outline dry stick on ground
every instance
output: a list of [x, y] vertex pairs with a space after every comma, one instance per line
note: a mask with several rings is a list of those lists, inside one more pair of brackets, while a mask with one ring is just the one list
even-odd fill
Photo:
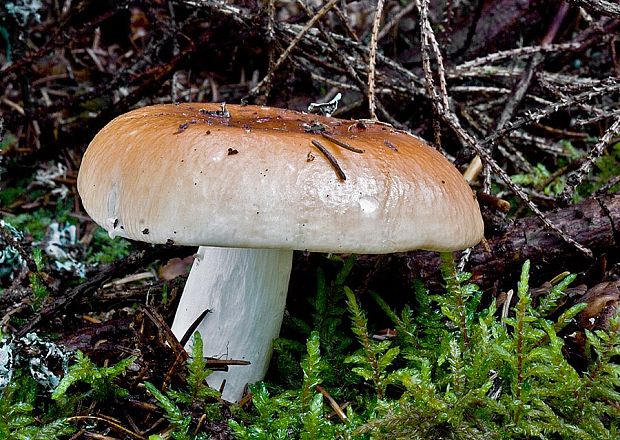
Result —
[[[439, 96], [432, 82], [428, 89], [429, 95], [440, 116], [455, 132], [462, 142], [466, 144], [476, 152], [487, 166], [503, 180], [509, 187], [528, 207], [543, 222], [545, 226], [558, 234], [563, 240], [576, 248], [585, 255], [591, 258], [593, 257], [592, 251], [588, 249], [570, 237], [548, 219], [529, 198], [525, 192], [511, 180], [510, 176], [494, 161], [488, 151], [479, 144], [476, 139], [463, 129], [455, 114], [449, 108], [445, 106], [444, 99]], [[423, 35], [433, 32], [429, 22], [425, 0], [415, 0], [419, 6], [420, 18], [420, 26], [422, 34], [422, 57], [425, 74], [428, 78], [431, 71], [429, 51], [430, 51], [429, 45], [430, 37]], [[438, 73], [442, 75], [443, 71]], [[513, 123], [510, 127], [514, 127]]]
[[[182, 0], [182, 3], [193, 8], [203, 9], [212, 13], [223, 15], [233, 20], [241, 26], [251, 26], [253, 18], [246, 15], [242, 9], [237, 7], [221, 3], [209, 2], [202, 2], [194, 0]], [[357, 40], [336, 33], [326, 32], [331, 38], [344, 48], [343, 52], [348, 53], [347, 57], [357, 70], [361, 71], [366, 69], [368, 56], [367, 52], [368, 48]], [[406, 89], [413, 96], [417, 96], [424, 95], [423, 91], [424, 83], [418, 76], [411, 72], [381, 53], [377, 53], [377, 60], [381, 63], [393, 69], [406, 79], [404, 85], [400, 80], [397, 87]], [[298, 25], [285, 23], [275, 23], [275, 25], [280, 32], [293, 34], [297, 37], [307, 27]], [[329, 46], [322, 40], [315, 35], [306, 32], [303, 36], [309, 45], [329, 50]], [[364, 55], [365, 61], [355, 56], [356, 52]], [[395, 125], [393, 121], [387, 121]], [[381, 110], [379, 106], [376, 107]]]
[[[49, 40], [32, 52], [29, 52], [24, 56], [4, 65], [0, 70], [3, 76], [7, 77], [12, 73], [22, 73], [22, 69], [26, 68], [35, 64], [35, 61], [43, 59], [55, 49], [59, 47], [69, 47], [71, 41], [77, 41], [83, 36], [91, 34], [93, 29], [96, 29], [99, 25], [112, 17], [117, 12], [115, 9], [105, 12], [101, 15], [88, 22], [84, 23], [78, 28], [68, 28], [72, 20], [67, 20], [55, 28]], [[120, 4], [116, 7], [123, 8]]]
[[[344, 47], [336, 54], [346, 58], [355, 71], [363, 71], [367, 69], [368, 48], [356, 39], [327, 31], [321, 34], [331, 37], [328, 44], [317, 36], [304, 30], [307, 26], [276, 22], [275, 25], [280, 32], [295, 35], [295, 40], [304, 31], [303, 40], [309, 45], [327, 51], [331, 51], [335, 41], [337, 45]], [[423, 81], [416, 75], [384, 55], [377, 53], [377, 61], [393, 69], [406, 79], [408, 83], [397, 82], [395, 87], [387, 86], [395, 92], [409, 94], [413, 96], [422, 96]], [[208, 2], [203, 3], [192, 0], [183, 0], [184, 4], [192, 7], [206, 9], [213, 13], [218, 13], [234, 20], [241, 26], [251, 26], [252, 17], [245, 15], [242, 9], [225, 4]], [[384, 108], [377, 103], [377, 109], [386, 121], [397, 127], [403, 126], [386, 112]], [[355, 56], [358, 52], [362, 57]]]
[[[566, 244], [556, 234], [549, 234], [542, 226], [540, 219], [533, 217], [526, 217], [515, 220], [502, 235], [487, 238], [487, 243], [490, 253], [482, 244], [475, 247], [470, 255], [467, 271], [473, 273], [473, 280], [485, 290], [497, 285], [501, 288], [509, 288], [518, 278], [521, 268], [519, 264], [529, 258], [537, 263], [537, 270], [533, 275], [540, 279], [548, 279], [558, 273], [559, 269], [580, 272], [584, 272], [584, 264], [589, 262], [573, 247]], [[610, 194], [589, 198], [579, 203], [548, 213], [551, 222], [560, 226], [599, 255], [612, 254], [620, 245], [620, 231], [617, 226], [620, 222], [620, 194]], [[434, 291], [443, 290], [439, 267], [439, 258], [436, 254], [426, 251], [418, 251], [394, 256], [395, 271], [399, 271], [399, 264], [410, 279], [420, 279]], [[372, 257], [365, 257], [371, 265]], [[507, 260], [517, 264], [506, 264]]]
[[581, 42], [568, 42], [557, 44], [527, 46], [496, 52], [471, 60], [464, 62], [453, 68], [454, 71], [466, 71], [474, 67], [483, 66], [518, 57], [540, 53], [545, 53], [570, 52], [580, 48], [582, 44]]
[[[513, 93], [506, 104], [503, 110], [495, 129], [502, 129], [512, 117], [516, 109], [522, 101], [531, 83], [534, 73], [544, 60], [544, 57], [541, 51], [533, 54], [532, 58], [527, 68], [523, 73], [519, 82], [515, 88]], [[569, 6], [566, 2], [562, 2], [558, 11], [555, 16], [549, 29], [542, 41], [541, 47], [549, 45], [554, 39], [561, 24], [569, 10]]]
[[566, 184], [566, 186], [559, 198], [564, 205], [568, 204], [572, 198], [576, 187], [580, 185], [584, 178], [591, 169], [596, 159], [600, 157], [610, 143], [613, 137], [620, 132], [620, 116], [616, 116], [615, 120], [600, 139], [593, 147], [588, 154], [587, 158], [581, 164], [578, 169], [569, 175]]
[[379, 29], [383, 11], [384, 0], [378, 0], [371, 36], [369, 52], [370, 52], [368, 67], [368, 93], [369, 115], [371, 120], [377, 120], [376, 111], [375, 81], [376, 67], [376, 59], [378, 36]]
[[348, 18], [339, 7], [336, 6], [334, 9], [334, 13], [338, 16], [349, 38], [357, 43], [360, 43], [359, 37], [357, 36], [350, 23]]
[[572, 245], [589, 258], [593, 257], [592, 251], [579, 243], [565, 233], [548, 219], [529, 198], [523, 190], [511, 180], [510, 176], [495, 162], [486, 150], [479, 144], [475, 138], [464, 131], [455, 115], [446, 113], [444, 115], [444, 120], [455, 132], [462, 142], [472, 148], [491, 169], [495, 173], [504, 181], [514, 194], [518, 196], [528, 207], [543, 223], [547, 228], [555, 232], [566, 242]]
[[[131, 78], [127, 77], [126, 73], [117, 75], [111, 80], [98, 85], [91, 90], [74, 97], [57, 100], [50, 106], [40, 105], [32, 112], [31, 119], [45, 119], [56, 112], [67, 108], [74, 107], [93, 99], [103, 96], [111, 96], [113, 91], [125, 87], [129, 87], [131, 91], [117, 102], [107, 104], [103, 106], [95, 117], [90, 119], [87, 124], [82, 124], [72, 133], [76, 139], [85, 134], [90, 135], [93, 126], [102, 125], [110, 119], [126, 110], [136, 102], [144, 97], [149, 89], [156, 87], [160, 87], [164, 79], [184, 60], [189, 56], [208, 38], [209, 34], [205, 33], [195, 42], [185, 37], [188, 44], [182, 51], [170, 59], [167, 63], [152, 65], [149, 60], [156, 55], [157, 48], [162, 46], [156, 45], [142, 55], [131, 67]], [[143, 69], [142, 64], [148, 66]], [[62, 144], [62, 138], [58, 143]], [[65, 131], [61, 130], [60, 135]], [[38, 154], [37, 150], [33, 154]], [[165, 42], [169, 42], [166, 38]]]
[[265, 77], [250, 91], [250, 95], [256, 96], [262, 88], [269, 84], [272, 80], [274, 75], [277, 70], [289, 56], [292, 51], [297, 45], [308, 31], [314, 26], [316, 22], [326, 14], [339, 0], [331, 0], [319, 10], [316, 15], [311, 18], [293, 40], [281, 55], [275, 63], [272, 68], [270, 68]]
[[[513, 89], [513, 93], [509, 94], [505, 105], [494, 129], [495, 130], [503, 128], [512, 118], [516, 110], [521, 104], [529, 88], [535, 72], [545, 59], [541, 52], [535, 52], [517, 84]], [[551, 43], [555, 37], [559, 28], [567, 13], [569, 8], [567, 2], [562, 2], [558, 11], [555, 16], [549, 29], [542, 41], [542, 48]], [[485, 166], [483, 192], [489, 192], [491, 184], [490, 179], [490, 174], [488, 171], [488, 166]], [[475, 160], [480, 158], [476, 156]]]
[[[476, 146], [475, 141], [472, 137], [468, 144], [474, 143], [474, 149], [488, 144], [512, 131], [532, 122], [536, 122], [548, 115], [572, 105], [578, 105], [591, 99], [609, 93], [615, 93], [620, 87], [611, 79], [603, 82], [590, 80], [583, 86], [591, 86], [590, 90], [548, 106], [539, 111], [529, 114], [510, 123], [503, 129], [490, 135]], [[377, 54], [377, 59], [403, 76], [406, 81], [400, 81], [400, 85], [405, 87], [413, 97], [421, 94], [419, 89], [420, 79], [414, 74], [387, 57]], [[208, 9], [227, 16], [235, 20], [240, 24], [247, 26], [249, 18], [244, 15], [241, 9], [227, 5], [195, 2], [191, 0], [184, 0], [185, 4]], [[337, 34], [327, 33], [337, 42], [350, 50], [351, 55], [346, 56], [355, 66], [358, 70], [362, 68], [360, 60], [355, 57], [355, 53], [366, 53], [367, 48], [346, 37]], [[299, 39], [300, 26], [283, 23], [277, 23], [279, 30], [284, 32], [297, 33]], [[304, 36], [309, 43], [318, 47], [324, 47], [326, 43], [314, 35], [308, 33]], [[569, 76], [564, 79], [557, 75], [546, 74], [549, 80], [568, 84]], [[460, 133], [464, 133], [456, 119], [456, 125], [450, 124]], [[512, 53], [498, 53], [498, 56], [506, 57], [513, 54]], [[569, 45], [557, 45], [563, 50], [569, 49]], [[499, 175], [505, 181], [510, 179], [504, 173]], [[525, 48], [521, 50], [525, 53], [529, 50], [538, 50]], [[506, 75], [514, 75], [513, 72], [506, 71]], [[459, 70], [459, 75], [463, 75], [463, 70]], [[546, 49], [555, 49], [555, 45]], [[514, 184], [506, 182], [512, 188]], [[570, 81], [574, 82], [575, 78], [571, 77]], [[476, 76], [481, 73], [473, 72]], [[465, 64], [458, 67], [464, 68]], [[468, 76], [472, 76], [471, 72]]]
[[[596, 97], [616, 92], [619, 88], [612, 78], [605, 81], [592, 80], [583, 86], [592, 88], [577, 95], [549, 105], [541, 110], [529, 114], [514, 121], [501, 130], [488, 136], [485, 140], [481, 141], [480, 145], [485, 145], [512, 131], [532, 122], [536, 122], [548, 115], [572, 105], [578, 105]], [[378, 60], [396, 71], [407, 80], [399, 83], [402, 88], [413, 96], [419, 95], [421, 93], [418, 87], [420, 79], [414, 74], [387, 57], [377, 54]], [[366, 48], [355, 43], [345, 37], [337, 34], [326, 33], [336, 42], [343, 45], [352, 50], [350, 53], [360, 52], [365, 54]], [[523, 54], [539, 50], [556, 49], [567, 50], [570, 45], [556, 45], [545, 48], [535, 46], [530, 49], [524, 48]], [[307, 35], [306, 37], [310, 44], [320, 47], [325, 43], [314, 35]], [[547, 75], [552, 82], [558, 80], [565, 84], [569, 77], [563, 79], [556, 75]], [[498, 59], [517, 54], [512, 52], [498, 53]], [[347, 58], [351, 63], [359, 64], [359, 60], [350, 54]], [[291, 28], [296, 26], [283, 24], [281, 28], [288, 32], [292, 32]], [[463, 72], [461, 69], [465, 64], [459, 67], [459, 72]], [[362, 69], [357, 64], [356, 69]]]
[[[358, 91], [363, 94], [366, 92], [366, 85], [360, 77], [348, 59], [344, 57], [339, 49], [337, 44], [330, 34], [320, 22], [317, 27], [326, 40], [330, 51], [335, 56], [337, 61], [344, 67], [345, 67], [347, 72], [357, 85], [358, 86], [349, 86], [350, 88]], [[299, 0], [299, 3], [309, 17], [313, 14], [303, 0]]]
[[16, 337], [21, 337], [34, 329], [41, 321], [51, 317], [58, 313], [64, 312], [69, 306], [83, 297], [99, 288], [106, 282], [116, 277], [125, 275], [154, 261], [165, 258], [167, 259], [179, 256], [186, 256], [192, 253], [187, 248], [176, 246], [165, 246], [148, 249], [147, 251], [140, 251], [133, 254], [124, 259], [111, 264], [83, 283], [73, 288], [63, 295], [59, 297], [49, 298], [51, 303], [44, 306], [35, 316], [16, 332]]
[[574, 119], [573, 124], [575, 127], [597, 123], [603, 120], [614, 117], [620, 117], [620, 109], [614, 111], [601, 113], [589, 118], [583, 119]]

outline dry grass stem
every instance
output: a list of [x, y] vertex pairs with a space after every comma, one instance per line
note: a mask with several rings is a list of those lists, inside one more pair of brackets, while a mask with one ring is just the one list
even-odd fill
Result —
[[376, 68], [376, 59], [378, 36], [379, 29], [383, 11], [384, 0], [378, 0], [371, 36], [370, 47], [369, 52], [370, 54], [368, 66], [368, 91], [369, 113], [371, 119], [375, 120], [377, 119], [376, 110], [375, 82]]

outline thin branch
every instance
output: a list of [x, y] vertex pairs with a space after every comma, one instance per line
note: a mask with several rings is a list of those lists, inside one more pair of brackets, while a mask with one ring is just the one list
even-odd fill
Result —
[[[275, 0], [268, 0], [267, 7], [267, 13], [268, 17], [267, 30], [268, 56], [268, 71], [270, 72], [275, 70], [275, 36], [274, 32], [275, 12]], [[265, 84], [263, 94], [259, 97], [257, 97], [256, 104], [265, 104], [267, 101], [271, 92], [272, 86], [271, 80]]]
[[[515, 184], [507, 173], [493, 159], [490, 154], [483, 146], [492, 142], [496, 134], [488, 136], [484, 144], [479, 143], [475, 138], [464, 130], [456, 116], [445, 103], [445, 98], [440, 97], [432, 81], [428, 81], [428, 76], [426, 72], [430, 70], [429, 42], [430, 38], [425, 38], [425, 33], [431, 35], [433, 31], [429, 24], [427, 15], [426, 0], [415, 0], [420, 12], [420, 25], [422, 29], [422, 53], [423, 65], [427, 78], [427, 90], [432, 101], [444, 123], [449, 125], [462, 142], [474, 150], [488, 167], [505, 182], [508, 187], [513, 191], [544, 224], [548, 228], [558, 234], [563, 240], [576, 248], [585, 255], [592, 259], [592, 251], [570, 237], [548, 219], [529, 198], [522, 188]], [[516, 129], [515, 124], [510, 124], [511, 128]], [[521, 126], [526, 123], [522, 121]], [[433, 51], [437, 48], [433, 46]], [[511, 131], [505, 129], [505, 132]]]
[[[544, 58], [541, 52], [536, 52], [529, 63], [518, 82], [514, 88], [512, 93], [509, 94], [501, 114], [495, 126], [496, 130], [503, 128], [506, 124], [513, 116], [516, 110], [524, 99], [532, 81], [535, 72], [544, 60]], [[563, 2], [554, 18], [550, 28], [543, 39], [543, 47], [552, 42], [568, 10], [568, 4]], [[490, 186], [485, 182], [483, 192], [490, 191]], [[477, 156], [472, 161], [472, 163], [481, 159]]]
[[368, 69], [368, 93], [369, 111], [370, 119], [377, 120], [376, 112], [375, 93], [376, 58], [377, 49], [378, 35], [384, 4], [384, 0], [378, 0], [371, 37], [370, 46], [370, 53]]
[[423, 0], [423, 5], [426, 15], [426, 17], [424, 21], [426, 29], [426, 36], [435, 56], [437, 67], [437, 74], [439, 81], [439, 95], [443, 105], [446, 109], [450, 108], [449, 96], [447, 90], [446, 74], [443, 61], [443, 57], [429, 19], [428, 18], [428, 0]]
[[474, 150], [491, 170], [502, 179], [514, 194], [518, 196], [539, 219], [543, 222], [546, 227], [555, 232], [566, 242], [573, 246], [589, 258], [593, 257], [592, 251], [579, 243], [567, 235], [547, 218], [529, 198], [523, 190], [511, 180], [510, 176], [492, 159], [486, 149], [472, 136], [463, 130], [456, 116], [452, 113], [448, 113], [444, 115], [444, 121], [450, 126], [460, 139], [464, 143]]
[[335, 7], [334, 10], [335, 13], [341, 21], [348, 36], [351, 40], [357, 42], [355, 43], [360, 43], [359, 38], [351, 26], [348, 18], [345, 14], [339, 7]]
[[321, 134], [322, 136], [336, 145], [337, 145], [347, 150], [357, 153], [364, 153], [364, 149], [359, 149], [350, 145], [347, 143], [336, 138], [322, 130]]
[[[442, 111], [448, 111], [450, 107], [449, 102], [445, 77], [445, 71], [443, 67], [443, 60], [428, 17], [428, 5], [427, 0], [414, 0], [419, 11], [423, 69], [426, 82], [426, 89], [432, 103], [434, 112], [437, 117], [433, 119], [434, 137], [435, 135], [434, 143], [436, 148], [442, 151], [441, 142], [441, 128], [438, 122], [438, 117]], [[430, 50], [431, 46], [437, 61], [437, 68], [440, 84], [438, 94], [434, 82], [430, 58]]]
[[[332, 37], [329, 31], [319, 22], [318, 27], [319, 31], [326, 39], [332, 52], [339, 63], [345, 67], [347, 72], [357, 85], [357, 90], [364, 94], [366, 90], [366, 85], [360, 77], [348, 58], [342, 55], [337, 42]], [[298, 0], [298, 2], [304, 10], [308, 16], [312, 16], [312, 13], [303, 0]]]
[[614, 111], [608, 112], [600, 112], [595, 116], [585, 119], [576, 119], [572, 122], [574, 126], [580, 126], [592, 124], [597, 123], [603, 120], [620, 115], [620, 109]]
[[565, 51], [570, 52], [579, 48], [584, 43], [580, 42], [569, 42], [567, 43], [530, 46], [526, 46], [492, 53], [463, 63], [453, 68], [456, 71], [465, 71], [470, 69], [473, 67], [485, 66], [516, 57], [526, 56], [538, 53], [552, 53]]
[[275, 73], [288, 57], [292, 51], [307, 33], [316, 23], [320, 19], [340, 0], [331, 0], [321, 8], [304, 26], [274, 64], [273, 68], [270, 68], [266, 75], [249, 93], [252, 96], [256, 96], [265, 85], [270, 83]]
[[566, 98], [558, 102], [552, 104], [535, 112], [529, 112], [525, 115], [511, 122], [508, 122], [505, 127], [492, 133], [484, 139], [480, 141], [480, 145], [488, 145], [510, 132], [518, 129], [530, 123], [538, 122], [544, 118], [563, 109], [582, 103], [586, 102], [596, 97], [609, 95], [620, 92], [620, 83], [615, 79], [610, 77], [599, 85], [579, 94]]
[[[533, 55], [531, 60], [527, 67], [506, 103], [496, 126], [496, 129], [502, 129], [512, 117], [524, 98], [530, 85], [535, 72], [544, 60], [542, 53], [538, 52]], [[566, 2], [562, 2], [554, 18], [550, 27], [542, 41], [543, 46], [550, 44], [554, 39], [560, 26], [564, 19], [568, 11], [569, 7]]]
[[590, 12], [595, 12], [614, 17], [620, 18], [620, 4], [605, 0], [567, 0], [571, 3], [575, 5], [583, 8]]
[[387, 24], [386, 23], [379, 33], [377, 37], [378, 41], [382, 40], [393, 28], [397, 26], [401, 19], [415, 9], [416, 4], [412, 2], [405, 6], [392, 17]]
[[576, 187], [580, 185], [584, 178], [590, 171], [594, 163], [603, 153], [612, 140], [620, 131], [620, 116], [617, 116], [613, 123], [590, 151], [586, 159], [581, 164], [578, 169], [569, 175], [566, 184], [566, 186], [559, 199], [562, 203], [567, 204], [572, 198]]
[[[339, 35], [327, 31], [319, 22], [318, 26], [319, 32], [324, 36], [328, 43], [328, 48], [341, 65], [345, 67], [349, 75], [357, 85], [357, 89], [362, 93], [367, 93], [368, 86], [360, 77], [357, 72], [364, 69], [357, 68], [354, 64], [358, 59], [345, 56], [340, 48], [343, 43], [350, 45], [352, 42]], [[403, 129], [405, 128], [388, 113], [380, 102], [376, 100], [376, 108], [380, 113], [382, 118], [391, 124], [395, 127]], [[313, 44], [320, 45], [325, 43], [310, 34], [305, 37]], [[309, 16], [311, 16], [311, 12], [303, 0], [298, 0], [298, 2]], [[368, 49], [360, 44], [359, 48], [362, 52], [363, 57], [369, 58], [364, 50]], [[336, 40], [337, 36], [341, 39], [340, 44]], [[399, 89], [406, 93], [406, 88]], [[382, 56], [377, 54], [378, 58], [381, 60]]]

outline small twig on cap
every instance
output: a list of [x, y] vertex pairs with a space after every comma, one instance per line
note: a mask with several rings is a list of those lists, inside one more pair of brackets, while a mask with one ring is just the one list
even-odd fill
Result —
[[364, 153], [365, 151], [366, 150], [359, 149], [348, 144], [343, 141], [340, 140], [335, 138], [331, 135], [327, 133], [324, 131], [322, 131], [321, 134], [323, 137], [335, 144], [347, 150], [357, 153]]
[[378, 0], [376, 13], [374, 19], [369, 51], [368, 90], [369, 114], [371, 119], [377, 119], [376, 110], [375, 82], [377, 45], [379, 28], [383, 10], [384, 0]]
[[336, 173], [341, 180], [346, 180], [346, 176], [342, 169], [337, 162], [335, 158], [321, 143], [316, 140], [312, 140], [311, 142], [328, 160], [333, 167]]

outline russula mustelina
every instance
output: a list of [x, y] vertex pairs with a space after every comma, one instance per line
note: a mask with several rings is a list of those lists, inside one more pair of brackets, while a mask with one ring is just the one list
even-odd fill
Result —
[[208, 382], [217, 389], [225, 378], [224, 399], [239, 400], [245, 385], [263, 379], [269, 362], [273, 338], [278, 336], [285, 304], [293, 250], [344, 253], [388, 253], [418, 249], [449, 251], [461, 249], [477, 244], [483, 236], [483, 224], [477, 202], [465, 179], [447, 159], [420, 139], [380, 123], [345, 120], [268, 107], [192, 103], [149, 106], [123, 114], [106, 125], [90, 143], [79, 170], [78, 189], [87, 213], [111, 234], [136, 240], [199, 246], [172, 328], [179, 339], [203, 311], [210, 310], [196, 329], [202, 334], [205, 356], [249, 360], [251, 365], [230, 367], [228, 372], [214, 372]]

